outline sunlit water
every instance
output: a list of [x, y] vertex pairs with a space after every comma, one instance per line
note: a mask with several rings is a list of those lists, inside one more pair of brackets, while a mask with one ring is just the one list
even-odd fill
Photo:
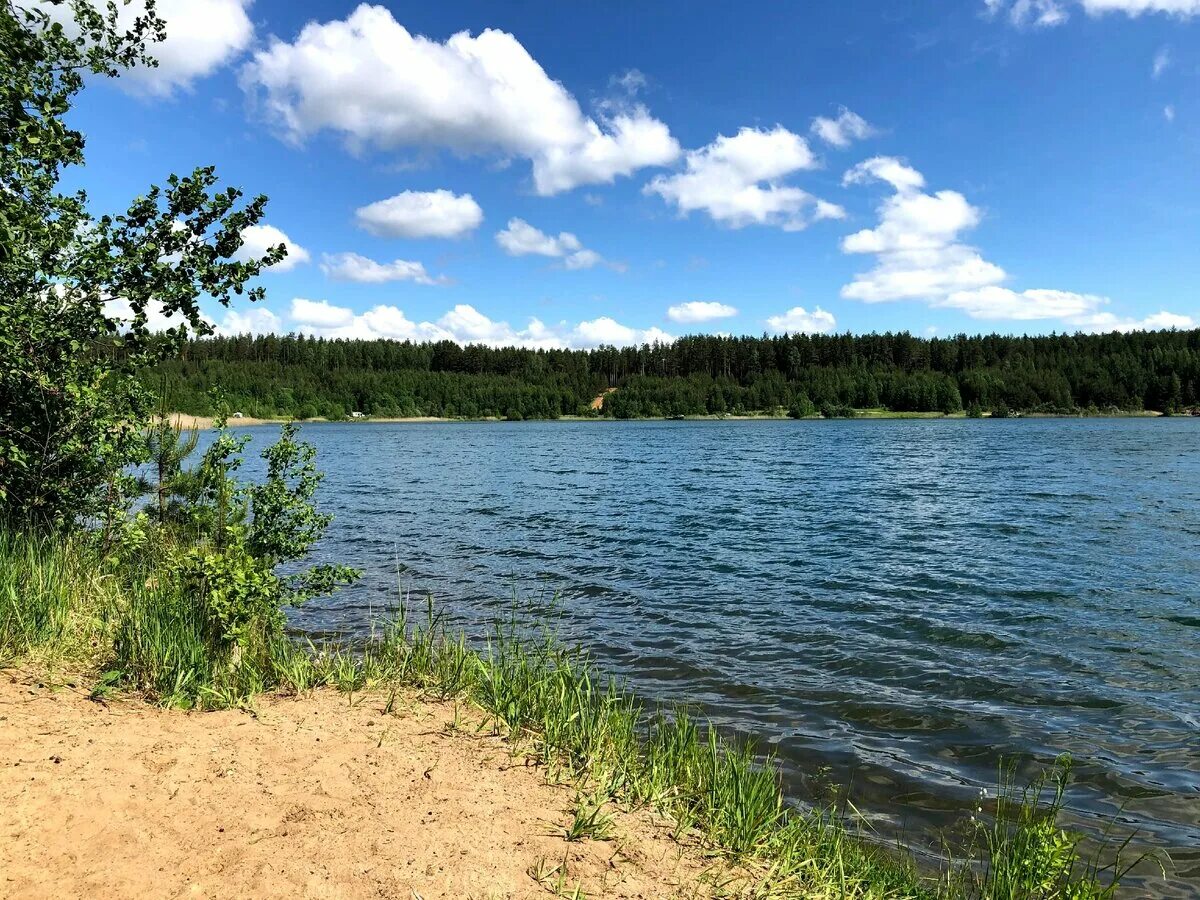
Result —
[[[1196, 896], [1200, 883], [1200, 420], [1128, 420], [631, 422], [316, 425], [303, 429], [328, 473], [322, 503], [337, 516], [321, 554], [367, 570], [360, 586], [295, 613], [296, 627], [321, 633], [364, 634], [373, 613], [395, 601], [397, 584], [421, 597], [429, 591], [471, 628], [489, 621], [512, 593], [560, 592], [564, 607], [562, 629], [648, 699], [697, 703], [719, 726], [753, 736], [780, 755], [793, 796], [813, 797], [825, 766], [883, 833], [925, 839], [970, 811], [980, 786], [994, 787], [1002, 756], [1029, 768], [1070, 750], [1080, 763], [1070, 814], [1085, 825], [1116, 816], [1122, 829], [1140, 829], [1136, 844], [1170, 850], [1174, 872], [1136, 889], [1166, 896]], [[276, 429], [255, 428], [252, 448], [264, 446]]]

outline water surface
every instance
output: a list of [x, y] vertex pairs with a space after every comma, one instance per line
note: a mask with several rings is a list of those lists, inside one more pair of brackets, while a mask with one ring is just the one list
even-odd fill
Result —
[[[328, 473], [322, 501], [338, 518], [321, 552], [368, 570], [361, 586], [297, 612], [294, 624], [313, 631], [363, 634], [372, 612], [394, 601], [397, 582], [417, 593], [431, 592], [470, 623], [484, 623], [514, 590], [561, 592], [565, 629], [648, 699], [696, 702], [718, 725], [754, 736], [779, 754], [793, 796], [812, 797], [825, 766], [882, 829], [928, 835], [969, 810], [981, 786], [994, 787], [1001, 756], [1030, 767], [1070, 750], [1081, 763], [1070, 814], [1085, 826], [1115, 815], [1148, 846], [1170, 849], [1176, 871], [1137, 888], [1163, 896], [1196, 896], [1200, 879], [1200, 420], [1113, 419], [373, 424], [320, 425], [303, 429]], [[252, 429], [257, 449], [275, 429]]]

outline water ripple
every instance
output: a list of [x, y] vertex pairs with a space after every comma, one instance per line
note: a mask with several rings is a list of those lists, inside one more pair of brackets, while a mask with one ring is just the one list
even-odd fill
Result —
[[[1085, 829], [1118, 814], [1144, 845], [1168, 849], [1176, 864], [1172, 876], [1138, 885], [1144, 893], [1183, 897], [1200, 893], [1200, 580], [1200, 422], [1184, 420], [881, 421], [883, 422], [541, 423], [470, 425], [327, 425], [304, 429], [329, 471], [321, 499], [338, 518], [320, 554], [367, 569], [362, 585], [296, 612], [293, 626], [321, 634], [361, 634], [400, 588], [439, 596], [462, 624], [476, 628], [518, 593], [561, 592], [566, 607], [561, 628], [650, 699], [696, 703], [721, 726], [752, 736], [779, 754], [790, 792], [801, 799], [814, 790], [814, 774], [827, 765], [882, 829], [937, 829], [963, 813], [980, 787], [993, 785], [1001, 756], [1018, 761], [1024, 773], [1070, 749], [1081, 763], [1070, 815]], [[255, 447], [264, 445], [273, 431], [253, 429]]]

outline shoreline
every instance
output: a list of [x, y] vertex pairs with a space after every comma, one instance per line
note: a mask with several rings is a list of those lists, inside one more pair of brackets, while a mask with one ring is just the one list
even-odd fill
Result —
[[[969, 419], [965, 412], [947, 414], [943, 413], [872, 410], [857, 410], [855, 416], [826, 419], [820, 416], [810, 416], [797, 420], [784, 415], [688, 415], [681, 418], [666, 416], [621, 419], [599, 416], [562, 416], [552, 419], [524, 419], [519, 422], [655, 422], [776, 421], [833, 421]], [[496, 417], [476, 418], [422, 416], [418, 417], [383, 417], [365, 416], [355, 419], [333, 420], [321, 417], [297, 420], [281, 417], [244, 417], [228, 419], [229, 427], [252, 427], [283, 424], [292, 420], [304, 425], [339, 424], [415, 424], [454, 423], [496, 423], [513, 421]], [[1155, 410], [1092, 414], [1021, 413], [1007, 417], [1014, 419], [1069, 419], [1196, 418], [1191, 415], [1165, 416]], [[170, 413], [171, 424], [182, 430], [208, 430], [214, 427], [214, 417], [177, 413]], [[988, 415], [981, 418], [994, 418]]]
[[56, 584], [58, 589], [27, 594], [0, 589], [0, 632], [0, 796], [16, 823], [0, 851], [0, 884], [24, 897], [161, 896], [167, 878], [171, 895], [230, 896], [252, 884], [251, 896], [537, 897], [547, 888], [561, 896], [665, 898], [735, 896], [887, 896], [955, 900], [981, 895], [980, 867], [1017, 871], [1039, 864], [1051, 844], [1064, 866], [1054, 880], [1095, 897], [1100, 871], [1078, 853], [1078, 840], [1061, 827], [1062, 793], [1046, 798], [1040, 786], [1067, 782], [1071, 764], [1060, 759], [1036, 778], [1032, 794], [1003, 788], [990, 824], [970, 818], [970, 855], [927, 863], [914, 847], [881, 842], [834, 807], [800, 807], [787, 802], [777, 762], [742, 738], [722, 733], [700, 714], [649, 704], [597, 669], [584, 649], [559, 643], [540, 606], [515, 608], [476, 639], [448, 627], [430, 599], [421, 621], [403, 600], [363, 644], [302, 644], [284, 639], [249, 657], [209, 641], [175, 604], [188, 601], [162, 577], [171, 573], [153, 557], [127, 581], [116, 578], [84, 543], [0, 543], [10, 585]]

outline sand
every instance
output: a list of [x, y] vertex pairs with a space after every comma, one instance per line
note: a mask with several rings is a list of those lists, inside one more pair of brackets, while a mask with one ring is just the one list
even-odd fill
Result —
[[604, 390], [591, 401], [590, 405], [590, 409], [594, 411], [601, 411], [606, 397], [614, 392], [618, 389], [614, 387], [609, 387]]
[[[189, 429], [208, 430], [214, 426], [214, 418], [180, 413], [172, 413], [170, 417], [172, 424], [177, 428], [185, 430]], [[346, 419], [341, 422], [425, 423], [458, 421], [453, 419], [433, 417], [412, 417], [402, 418], [380, 417], [364, 417], [360, 419]], [[232, 427], [241, 427], [280, 424], [290, 420], [282, 418], [259, 418], [244, 416], [240, 418], [228, 418], [228, 425]], [[331, 420], [319, 418], [318, 419], [298, 420], [301, 424], [327, 423]]]
[[476, 731], [467, 715], [456, 728], [454, 707], [404, 695], [387, 715], [385, 698], [320, 691], [302, 698], [262, 698], [252, 714], [239, 711], [191, 713], [158, 709], [136, 699], [92, 702], [81, 688], [50, 688], [15, 670], [0, 671], [0, 898], [264, 897], [361, 898], [530, 898], [555, 896], [557, 873], [534, 879], [566, 862], [565, 897], [579, 885], [588, 898], [665, 898], [710, 896], [706, 863], [696, 847], [680, 845], [647, 813], [618, 813], [613, 840], [568, 843], [564, 837], [576, 792], [550, 783], [501, 739]]

